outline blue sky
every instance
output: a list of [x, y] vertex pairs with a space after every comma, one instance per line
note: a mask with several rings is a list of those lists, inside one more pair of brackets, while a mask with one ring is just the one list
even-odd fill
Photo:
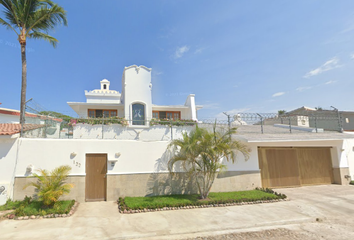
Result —
[[[200, 119], [222, 117], [224, 111], [229, 113], [244, 112], [275, 112], [281, 109], [290, 110], [303, 106], [328, 108], [332, 105], [341, 110], [353, 110], [354, 68], [354, 0], [308, 0], [294, 1], [280, 0], [224, 1], [180, 0], [102, 1], [98, 4], [91, 1], [75, 0], [77, 1], [56, 1], [67, 11], [68, 27], [60, 27], [50, 33], [60, 41], [56, 49], [46, 42], [31, 39], [27, 45], [28, 75], [27, 99], [32, 98], [46, 109], [60, 112], [71, 115], [76, 115], [65, 102], [72, 101], [85, 101], [84, 91], [99, 88], [99, 81], [105, 78], [111, 81], [111, 89], [121, 90], [121, 78], [124, 67], [135, 64], [152, 67], [153, 104], [183, 104], [188, 94], [195, 93], [197, 103], [205, 107], [198, 113]], [[19, 109], [20, 97], [21, 66], [19, 45], [13, 32], [1, 26], [0, 31], [0, 97], [1, 107]]]

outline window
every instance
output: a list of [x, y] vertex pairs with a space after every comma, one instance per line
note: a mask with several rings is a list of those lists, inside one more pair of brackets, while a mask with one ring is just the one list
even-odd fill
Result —
[[96, 118], [102, 118], [103, 116], [103, 111], [101, 110], [96, 110], [96, 116], [95, 114]]
[[104, 84], [103, 87], [103, 89], [106, 89], [106, 84]]
[[153, 111], [153, 118], [160, 119], [169, 119], [178, 120], [182, 118], [179, 116], [181, 116], [180, 111], [169, 112], [165, 111]]
[[91, 118], [105, 118], [116, 117], [117, 115], [117, 110], [110, 110], [94, 109], [89, 109], [88, 112], [88, 117]]
[[166, 119], [167, 117], [166, 116], [166, 112], [162, 111], [160, 111], [159, 114], [159, 118], [162, 119]]
[[145, 106], [142, 104], [133, 104], [132, 107], [132, 120], [133, 120], [132, 124], [135, 125], [145, 125]]
[[89, 110], [88, 113], [88, 117], [90, 118], [94, 118], [95, 116], [95, 110]]
[[104, 110], [103, 113], [104, 118], [109, 118], [110, 117], [110, 113], [109, 115], [110, 111], [108, 110]]

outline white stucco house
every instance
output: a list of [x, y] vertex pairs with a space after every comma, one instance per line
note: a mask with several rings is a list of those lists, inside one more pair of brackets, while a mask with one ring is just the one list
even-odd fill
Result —
[[[75, 187], [66, 198], [81, 201], [115, 201], [118, 197], [131, 196], [147, 196], [169, 194], [189, 194], [198, 191], [183, 171], [177, 171], [172, 177], [168, 171], [168, 162], [172, 153], [168, 147], [172, 139], [181, 137], [181, 133], [190, 131], [195, 128], [195, 123], [188, 125], [150, 125], [151, 118], [186, 119], [197, 121], [197, 111], [202, 106], [196, 106], [194, 95], [189, 95], [184, 105], [164, 106], [152, 104], [151, 89], [151, 69], [134, 65], [124, 69], [122, 80], [122, 93], [110, 89], [110, 82], [102, 79], [100, 89], [85, 92], [86, 102], [67, 102], [81, 118], [108, 118], [121, 117], [129, 120], [129, 125], [79, 123], [73, 126], [73, 138], [60, 139], [36, 138], [18, 138], [18, 130], [4, 126], [4, 131], [0, 131], [0, 191], [0, 205], [5, 203], [7, 198], [20, 200], [35, 193], [33, 188], [22, 189], [34, 178], [27, 178], [38, 168], [50, 170], [62, 165], [69, 165], [72, 169], [68, 179]], [[248, 125], [236, 114], [234, 125], [238, 127], [238, 133], [233, 136], [247, 145], [250, 155], [247, 162], [240, 153], [235, 163], [226, 163], [228, 169], [217, 176], [211, 191], [220, 192], [254, 189], [256, 187], [264, 187], [277, 188], [324, 184], [347, 184], [354, 179], [354, 135], [332, 131], [317, 132], [296, 128], [291, 131], [272, 125]], [[209, 128], [211, 124], [198, 122], [199, 126]], [[260, 133], [264, 126], [264, 134]]]
[[68, 105], [78, 114], [80, 118], [97, 118], [122, 117], [129, 121], [129, 126], [149, 126], [149, 122], [152, 118], [159, 119], [185, 119], [197, 121], [197, 111], [203, 107], [195, 105], [195, 94], [190, 94], [183, 105], [156, 105], [152, 103], [152, 96], [151, 92], [152, 88], [151, 73], [152, 69], [142, 66], [133, 65], [124, 68], [122, 79], [122, 92], [110, 89], [110, 81], [105, 79], [100, 82], [100, 89], [96, 89], [91, 91], [85, 91], [86, 102], [68, 102]]

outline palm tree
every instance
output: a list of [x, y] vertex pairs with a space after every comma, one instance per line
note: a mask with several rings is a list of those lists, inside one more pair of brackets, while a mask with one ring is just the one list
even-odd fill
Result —
[[172, 141], [168, 147], [175, 149], [175, 155], [169, 160], [168, 165], [169, 172], [172, 174], [176, 173], [177, 162], [179, 163], [182, 170], [188, 173], [191, 177], [195, 177], [196, 182], [200, 196], [203, 199], [207, 198], [214, 181], [218, 172], [226, 169], [226, 165], [222, 164], [223, 160], [230, 161], [234, 163], [236, 159], [237, 152], [241, 152], [247, 161], [249, 156], [247, 146], [240, 142], [233, 139], [231, 136], [236, 133], [236, 128], [223, 131], [216, 131], [216, 126], [215, 124], [212, 131], [196, 126], [196, 128], [188, 134], [184, 133], [182, 139], [177, 139]]
[[[67, 25], [66, 11], [61, 7], [49, 0], [0, 0], [0, 6], [2, 6], [6, 21], [2, 18], [0, 18], [0, 24], [13, 31], [17, 34], [19, 42], [21, 46], [22, 72], [21, 97], [20, 116], [20, 123], [23, 130], [23, 125], [25, 122], [25, 107], [26, 97], [27, 75], [26, 46], [27, 38], [40, 39], [46, 40], [55, 47], [58, 42], [58, 40], [47, 34], [48, 30], [54, 29], [57, 25], [62, 24]], [[23, 132], [21, 130], [21, 137], [23, 136]]]
[[56, 201], [64, 194], [68, 194], [73, 186], [72, 184], [65, 183], [65, 179], [66, 180], [71, 169], [71, 166], [65, 165], [56, 168], [50, 172], [46, 170], [42, 169], [38, 169], [39, 174], [33, 172], [33, 176], [37, 178], [37, 182], [31, 182], [24, 186], [24, 189], [30, 186], [34, 186], [38, 194], [39, 200], [41, 200], [45, 206], [53, 206]]

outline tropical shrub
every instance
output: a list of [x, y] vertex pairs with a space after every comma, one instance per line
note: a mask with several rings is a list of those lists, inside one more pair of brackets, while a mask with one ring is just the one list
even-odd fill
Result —
[[32, 182], [26, 185], [24, 189], [30, 186], [34, 186], [38, 193], [39, 200], [43, 201], [43, 205], [50, 207], [53, 207], [54, 205], [63, 194], [68, 194], [73, 186], [72, 184], [65, 183], [65, 179], [66, 180], [71, 169], [71, 167], [67, 165], [63, 166], [60, 166], [49, 172], [47, 170], [41, 169], [36, 170], [39, 174], [33, 172], [33, 176], [37, 178], [37, 182]]
[[168, 163], [168, 169], [171, 174], [175, 174], [175, 168], [177, 163], [180, 163], [182, 170], [188, 173], [190, 177], [194, 177], [201, 198], [203, 199], [207, 198], [214, 181], [218, 172], [227, 168], [222, 162], [223, 160], [235, 162], [236, 158], [237, 152], [241, 152], [247, 161], [249, 156], [247, 146], [240, 142], [233, 139], [231, 135], [236, 133], [236, 127], [229, 130], [216, 130], [216, 126], [215, 124], [212, 131], [196, 126], [196, 128], [189, 133], [183, 133], [183, 138], [174, 140], [170, 143], [169, 148], [172, 148], [175, 153]]
[[127, 126], [128, 125], [128, 121], [124, 118], [116, 116], [117, 117], [103, 118], [88, 118], [84, 119], [84, 118], [75, 119], [71, 119], [69, 125], [71, 126], [75, 126], [75, 125], [80, 123], [94, 125], [102, 125], [119, 124], [123, 126]]

